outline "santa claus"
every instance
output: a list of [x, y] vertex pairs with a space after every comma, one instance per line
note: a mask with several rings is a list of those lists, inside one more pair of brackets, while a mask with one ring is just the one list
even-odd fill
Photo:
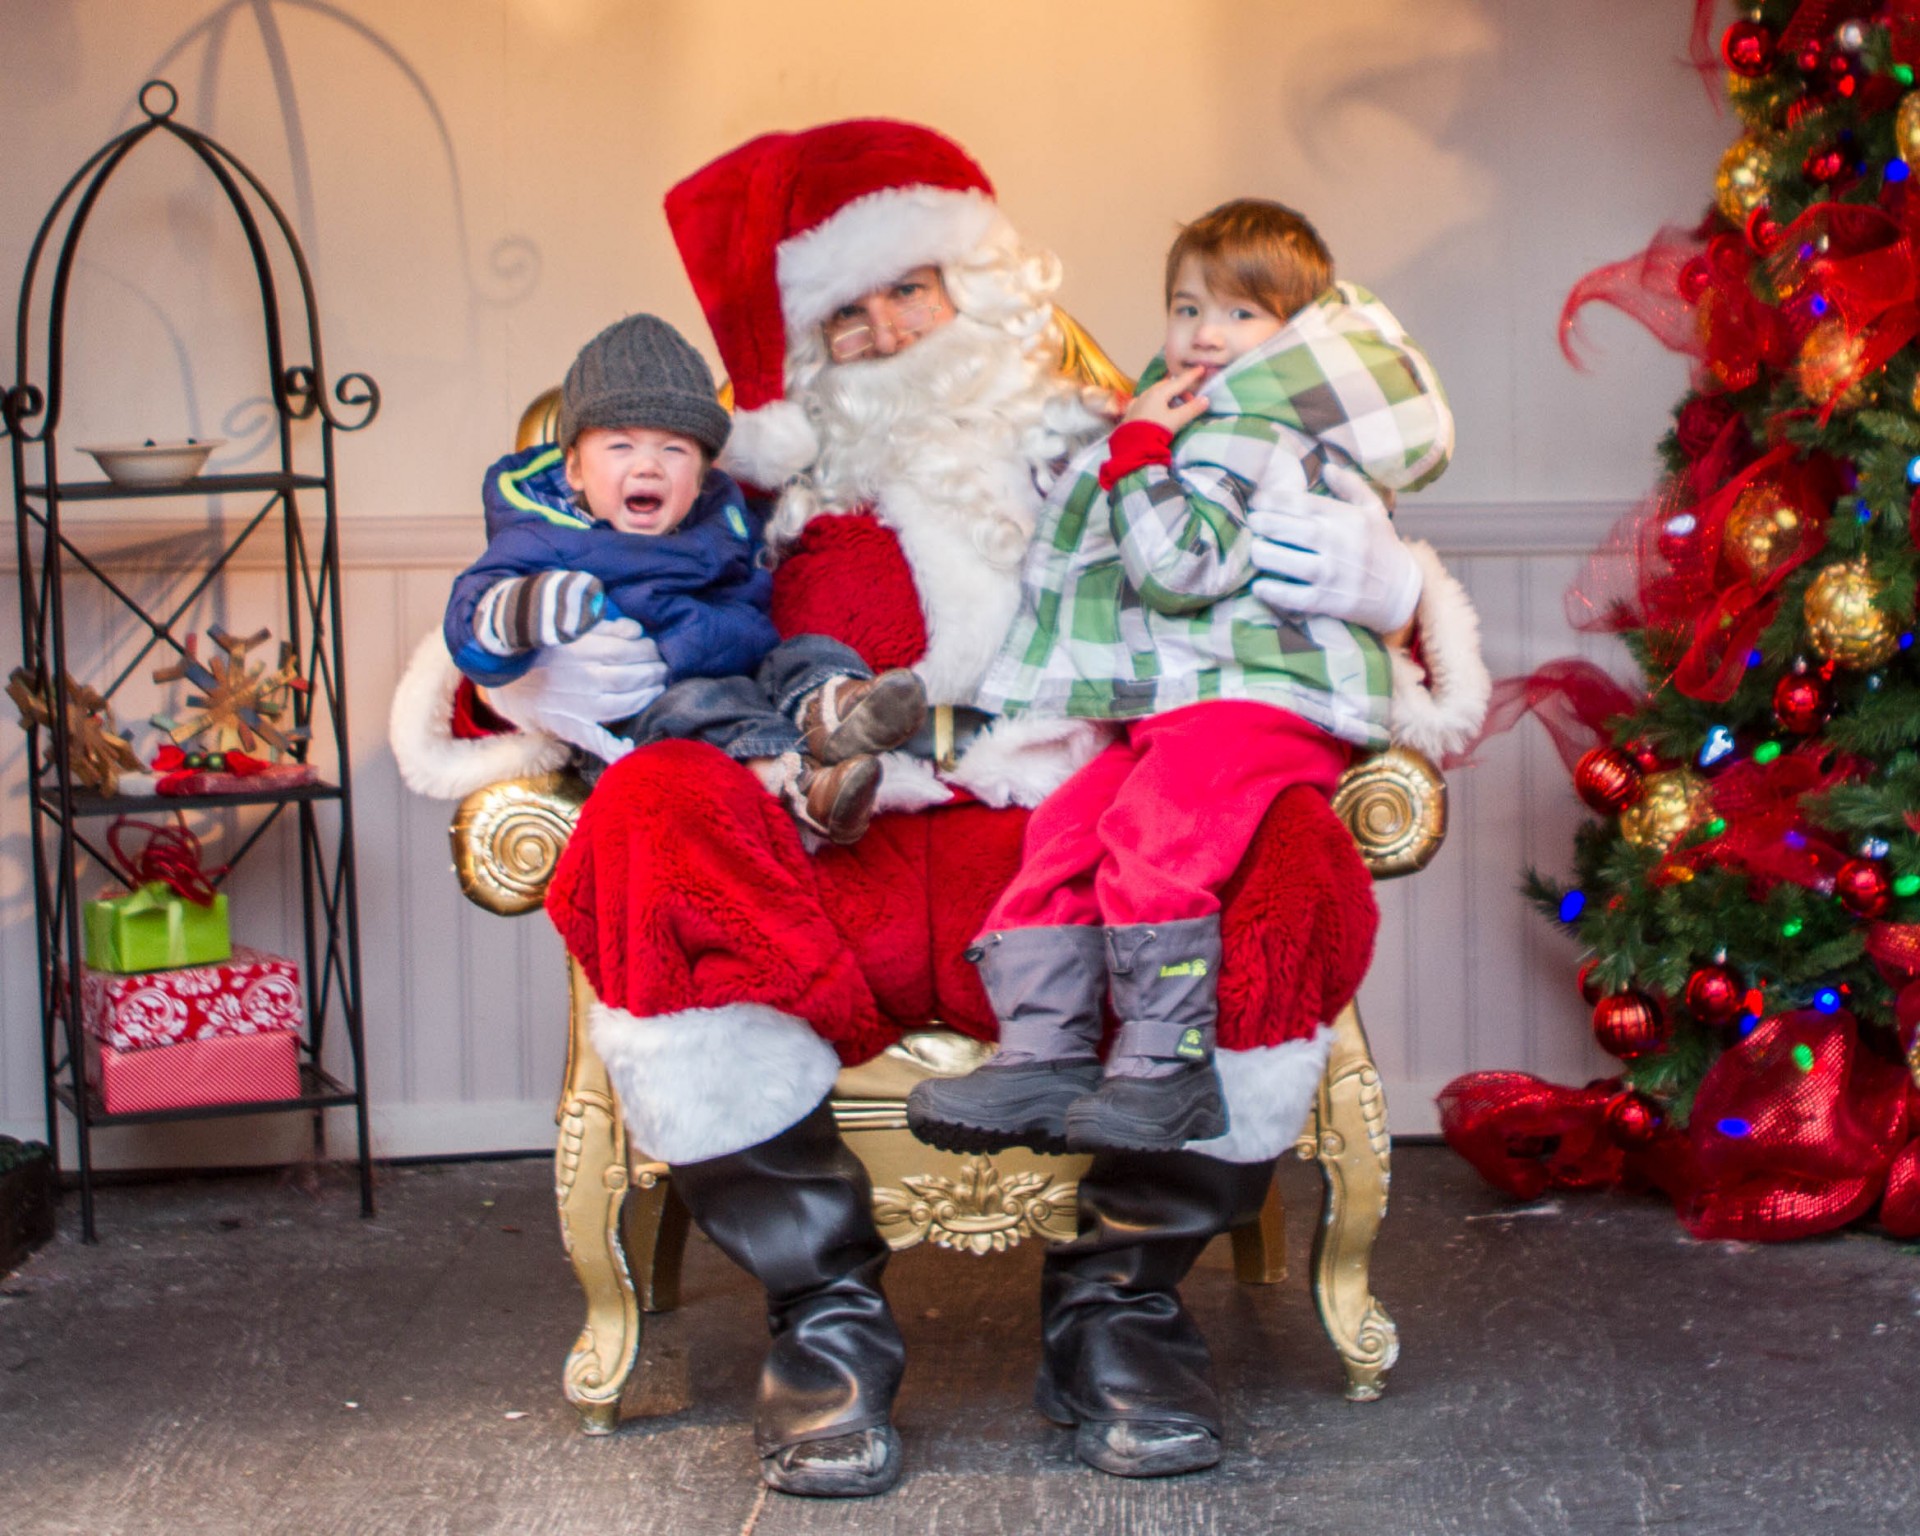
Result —
[[[1103, 745], [1089, 722], [988, 718], [972, 701], [1018, 603], [1018, 569], [1046, 488], [1069, 454], [1108, 427], [1108, 399], [1063, 375], [1056, 261], [1019, 239], [978, 165], [942, 135], [896, 122], [858, 121], [753, 139], [671, 190], [666, 213], [734, 389], [734, 428], [723, 467], [771, 496], [775, 621], [783, 634], [824, 633], [854, 646], [874, 669], [912, 666], [936, 709], [923, 739], [886, 759], [880, 814], [857, 846], [810, 849], [749, 772], [700, 743], [660, 743], [614, 762], [588, 800], [549, 892], [548, 910], [599, 997], [592, 1028], [639, 1148], [666, 1162], [698, 1225], [766, 1286], [774, 1341], [762, 1381], [755, 1434], [767, 1483], [792, 1493], [878, 1493], [898, 1477], [899, 1443], [888, 1419], [903, 1352], [878, 1283], [887, 1252], [872, 1223], [866, 1176], [839, 1140], [827, 1102], [836, 1074], [931, 1020], [992, 1040], [997, 1022], [964, 951], [1017, 864], [1026, 813]], [[1276, 1156], [1295, 1139], [1324, 1066], [1332, 1019], [1360, 983], [1377, 921], [1368, 878], [1348, 834], [1315, 793], [1282, 795], [1226, 896], [1218, 1039], [1232, 1129], [1220, 1140], [1169, 1155], [1101, 1155], [1079, 1185], [1080, 1237], [1048, 1254], [1043, 1296], [1042, 1412], [1075, 1425], [1081, 1458], [1122, 1476], [1185, 1472], [1218, 1460], [1219, 1416], [1206, 1351], [1176, 1288], [1210, 1238], [1258, 1213]], [[1422, 557], [1396, 541], [1383, 508], [1304, 496], [1287, 512], [1299, 606], [1386, 630], [1405, 623], [1423, 589]], [[565, 758], [555, 734], [487, 734], [484, 714], [455, 691], [430, 637], [396, 703], [396, 750], [414, 786], [449, 795]], [[648, 687], [658, 660], [629, 624], [555, 651], [491, 705], [508, 718], [565, 736], [571, 717], [611, 717]], [[1471, 676], [1441, 699], [1410, 689], [1401, 718], [1427, 746], [1474, 711]], [[1443, 574], [1426, 575], [1427, 622], [1458, 593]], [[1448, 617], [1449, 655], [1472, 638]]]

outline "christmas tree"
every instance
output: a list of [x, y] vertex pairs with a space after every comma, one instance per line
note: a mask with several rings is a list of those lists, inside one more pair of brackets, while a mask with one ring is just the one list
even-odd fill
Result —
[[[1549, 724], [1596, 819], [1578, 834], [1572, 881], [1529, 875], [1531, 897], [1590, 952], [1578, 973], [1600, 1045], [1622, 1060], [1618, 1079], [1573, 1090], [1506, 1073], [1479, 1073], [1449, 1086], [1441, 1102], [1449, 1140], [1515, 1193], [1628, 1180], [1665, 1189], [1697, 1235], [1780, 1238], [1827, 1230], [1876, 1211], [1888, 1230], [1920, 1234], [1920, 1055], [1912, 1039], [1920, 1011], [1920, 666], [1913, 655], [1920, 507], [1920, 0], [1871, 5], [1770, 0], [1747, 7], [1719, 38], [1728, 98], [1743, 130], [1718, 167], [1713, 206], [1697, 229], [1664, 231], [1644, 253], [1584, 278], [1568, 301], [1562, 339], [1594, 300], [1624, 308], [1696, 363], [1664, 443], [1662, 484], [1598, 553], [1572, 595], [1582, 623], [1620, 635], [1642, 677], [1626, 690], [1581, 663], [1560, 663], [1506, 689]], [[1711, 0], [1697, 0], [1696, 43], [1710, 37]]]

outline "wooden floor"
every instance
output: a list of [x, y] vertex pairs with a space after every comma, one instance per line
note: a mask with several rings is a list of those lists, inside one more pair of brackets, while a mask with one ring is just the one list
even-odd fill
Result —
[[[100, 1244], [80, 1246], [70, 1197], [61, 1239], [0, 1285], [0, 1532], [39, 1533], [664, 1533], [1242, 1533], [1426, 1536], [1659, 1531], [1691, 1536], [1911, 1536], [1920, 1530], [1920, 1250], [1865, 1233], [1785, 1248], [1692, 1244], [1657, 1202], [1592, 1196], [1515, 1208], [1485, 1188], [1438, 1147], [1398, 1150], [1394, 1205], [1376, 1264], [1376, 1290], [1401, 1324], [1404, 1356], [1379, 1404], [1350, 1405], [1302, 1283], [1242, 1289], [1216, 1249], [1189, 1283], [1189, 1297], [1213, 1344], [1229, 1409], [1226, 1461], [1215, 1473], [1133, 1485], [1086, 1470], [1026, 1402], [1035, 1358], [1036, 1246], [986, 1261], [922, 1249], [896, 1261], [888, 1281], [911, 1351], [898, 1417], [909, 1469], [894, 1495], [855, 1505], [764, 1495], [755, 1477], [747, 1419], [764, 1329], [755, 1289], [702, 1239], [690, 1245], [684, 1308], [652, 1322], [621, 1433], [588, 1440], [559, 1395], [558, 1369], [578, 1320], [573, 1282], [556, 1240], [548, 1166], [536, 1160], [412, 1167], [383, 1175], [378, 1218], [363, 1222], [345, 1176], [255, 1176], [113, 1188], [100, 1198]], [[1290, 1236], [1299, 1274], [1316, 1176], [1292, 1164], [1282, 1174], [1301, 1217]]]

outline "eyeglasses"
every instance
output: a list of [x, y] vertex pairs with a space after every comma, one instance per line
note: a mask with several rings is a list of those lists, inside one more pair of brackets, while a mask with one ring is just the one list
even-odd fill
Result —
[[[870, 319], [850, 316], [845, 322], [828, 321], [822, 329], [833, 361], [841, 363], [857, 360], [871, 355], [876, 349], [875, 327]], [[944, 312], [945, 302], [942, 297], [932, 296], [913, 300], [890, 310], [886, 327], [896, 336], [907, 341], [918, 340], [935, 327]]]

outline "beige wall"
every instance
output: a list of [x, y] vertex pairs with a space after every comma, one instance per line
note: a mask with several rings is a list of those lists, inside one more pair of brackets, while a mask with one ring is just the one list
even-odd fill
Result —
[[[658, 209], [672, 181], [752, 133], [850, 115], [900, 115], [941, 126], [977, 153], [1018, 225], [1065, 258], [1065, 301], [1130, 369], [1157, 345], [1159, 262], [1175, 222], [1239, 192], [1285, 198], [1317, 219], [1346, 274], [1379, 289], [1434, 356], [1455, 400], [1462, 444], [1454, 469], [1405, 516], [1464, 566], [1488, 614], [1491, 661], [1506, 671], [1564, 648], [1557, 590], [1607, 515], [1642, 492], [1683, 369], [1613, 316], [1594, 321], [1609, 354], [1593, 375], [1571, 372], [1554, 347], [1558, 304], [1579, 273], [1636, 248], [1659, 223], [1696, 217], [1730, 126], [1681, 64], [1686, 7], [1640, 3], [1596, 9], [1545, 0], [1217, 0], [1172, 7], [1135, 0], [982, 0], [943, 11], [870, 2], [624, 3], [620, 0], [0, 0], [0, 289], [10, 297], [40, 213], [81, 159], [132, 117], [138, 83], [162, 74], [180, 86], [182, 117], [219, 137], [273, 187], [301, 231], [319, 286], [329, 369], [371, 372], [387, 396], [375, 426], [340, 443], [374, 1080], [386, 1151], [427, 1151], [537, 1143], [557, 1068], [557, 1039], [535, 1005], [556, 961], [550, 934], [462, 909], [446, 877], [442, 810], [401, 796], [382, 737], [385, 694], [407, 639], [433, 623], [446, 578], [479, 546], [474, 488], [528, 396], [557, 379], [578, 343], [623, 311], [653, 308], [710, 345]], [[1557, 764], [1517, 740], [1459, 787], [1464, 830], [1425, 878], [1396, 888], [1369, 998], [1401, 1125], [1427, 1126], [1430, 1088], [1466, 1066], [1521, 1064], [1576, 1077], [1588, 1067], [1565, 952], [1513, 899], [1521, 861], [1562, 865], [1573, 812]], [[204, 185], [169, 154], [102, 206], [76, 286], [64, 444], [182, 434], [227, 436], [229, 467], [259, 451], [263, 386], [241, 248]], [[19, 736], [0, 737], [0, 1130], [31, 1131], [40, 1112]], [[0, 657], [16, 654], [11, 591], [0, 603]]]

